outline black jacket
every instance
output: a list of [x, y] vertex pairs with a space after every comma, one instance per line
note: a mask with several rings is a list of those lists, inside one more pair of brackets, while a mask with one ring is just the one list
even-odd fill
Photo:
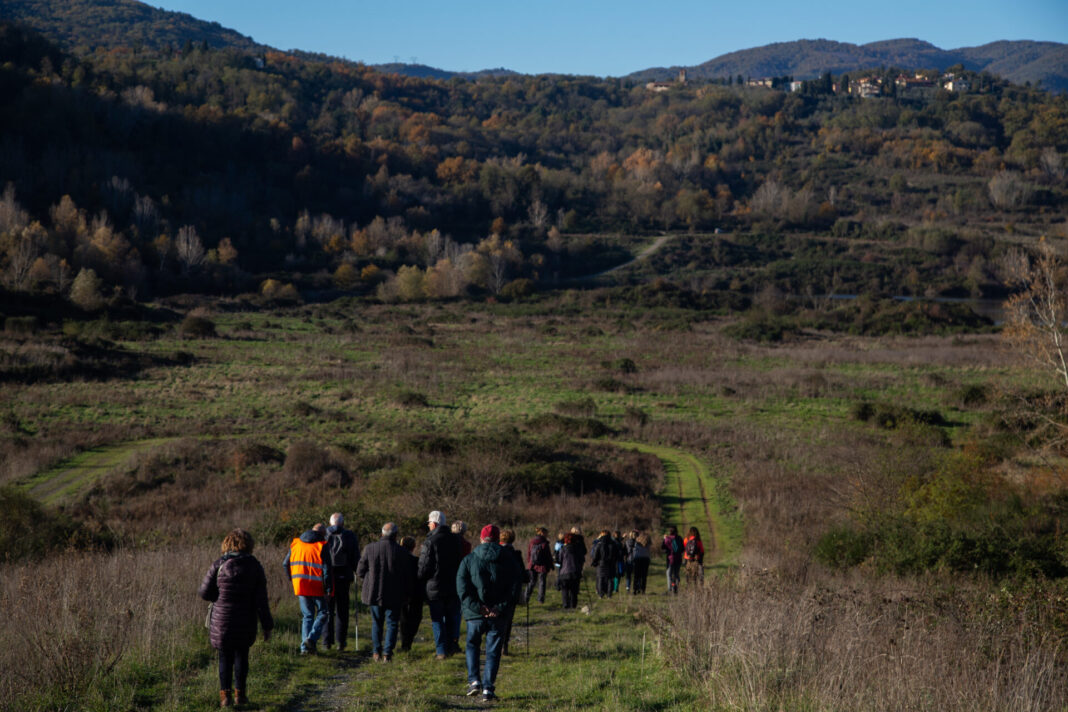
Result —
[[266, 577], [262, 566], [253, 555], [229, 552], [214, 562], [209, 569], [199, 589], [199, 597], [214, 603], [211, 617], [209, 637], [212, 646], [217, 649], [227, 647], [242, 648], [251, 646], [255, 640], [257, 632], [257, 618], [265, 631], [273, 629], [273, 619], [269, 608]]
[[450, 601], [456, 598], [456, 576], [462, 556], [460, 539], [445, 526], [438, 526], [425, 539], [420, 550], [418, 566], [418, 579], [424, 586], [427, 601]]
[[365, 547], [357, 568], [356, 574], [362, 579], [362, 602], [366, 605], [376, 605], [393, 609], [402, 607], [406, 601], [413, 586], [411, 578], [412, 572], [408, 559], [411, 555], [392, 538], [383, 537], [379, 541]]
[[599, 576], [614, 576], [617, 564], [620, 558], [615, 542], [610, 536], [597, 538], [592, 545], [591, 554], [591, 565], [597, 567], [597, 572]]

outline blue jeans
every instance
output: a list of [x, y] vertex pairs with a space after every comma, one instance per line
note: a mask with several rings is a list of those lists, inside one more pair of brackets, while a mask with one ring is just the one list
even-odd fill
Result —
[[298, 596], [298, 600], [302, 619], [301, 633], [302, 637], [301, 650], [304, 651], [315, 645], [322, 635], [327, 621], [328, 607], [326, 597]]
[[449, 646], [452, 641], [458, 641], [460, 632], [461, 608], [459, 598], [454, 598], [448, 601], [438, 600], [428, 601], [429, 612], [431, 619], [436, 651], [437, 655], [444, 655], [449, 653]]
[[[388, 608], [377, 605], [370, 605], [372, 652], [392, 656], [398, 633], [401, 608]], [[383, 623], [385, 627], [385, 639], [383, 645], [382, 636]]]
[[[505, 619], [501, 617], [467, 620], [466, 664], [469, 682], [480, 682], [484, 691], [494, 692], [495, 682], [500, 663], [503, 639], [501, 634]], [[486, 652], [485, 665], [481, 674], [481, 680], [479, 675], [481, 638], [484, 634], [486, 641]]]

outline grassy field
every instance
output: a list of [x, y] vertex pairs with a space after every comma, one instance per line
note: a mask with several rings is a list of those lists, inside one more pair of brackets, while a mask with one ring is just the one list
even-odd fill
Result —
[[[417, 537], [427, 510], [441, 508], [477, 527], [490, 520], [515, 528], [523, 542], [535, 527], [646, 528], [657, 540], [664, 525], [696, 526], [715, 539], [716, 572], [703, 593], [668, 602], [660, 593], [661, 569], [653, 569], [647, 600], [595, 601], [589, 614], [565, 614], [556, 603], [531, 608], [530, 654], [507, 659], [499, 684], [505, 709], [878, 709], [838, 706], [822, 678], [806, 678], [772, 653], [795, 648], [811, 668], [851, 662], [849, 643], [808, 659], [810, 639], [793, 625], [796, 601], [815, 601], [815, 616], [851, 609], [878, 618], [877, 600], [910, 600], [926, 626], [944, 632], [952, 620], [983, 635], [960, 644], [1016, 655], [1010, 641], [1031, 640], [1036, 620], [1059, 631], [1050, 592], [1027, 594], [1032, 618], [993, 606], [998, 586], [974, 580], [975, 598], [948, 608], [956, 573], [933, 585], [878, 573], [842, 574], [816, 563], [813, 552], [828, 530], [855, 522], [864, 507], [946, 468], [945, 462], [980, 448], [998, 478], [1026, 485], [1040, 459], [1002, 426], [1014, 395], [1036, 387], [1035, 375], [1018, 370], [995, 336], [870, 338], [813, 334], [779, 346], [740, 342], [723, 334], [724, 320], [702, 313], [633, 310], [574, 293], [550, 303], [377, 306], [346, 301], [267, 312], [220, 301], [207, 311], [220, 337], [185, 341], [172, 334], [114, 345], [165, 363], [104, 380], [46, 380], [5, 386], [0, 479], [117, 546], [112, 553], [63, 553], [60, 545], [42, 566], [4, 563], [0, 604], [37, 611], [28, 592], [42, 586], [71, 591], [60, 616], [39, 615], [33, 638], [13, 624], [0, 624], [0, 670], [41, 669], [39, 676], [0, 675], [1, 709], [209, 709], [214, 695], [214, 662], [201, 626], [203, 607], [191, 594], [231, 526], [253, 530], [269, 573], [279, 635], [253, 649], [253, 701], [273, 710], [464, 709], [462, 661], [433, 661], [425, 628], [411, 656], [374, 668], [366, 657], [366, 615], [361, 616], [361, 650], [312, 662], [296, 656], [296, 607], [278, 565], [287, 539], [334, 510], [346, 511], [365, 542], [386, 518]], [[736, 627], [762, 620], [783, 622], [778, 649]], [[990, 669], [967, 682], [1002, 689], [1022, 668]], [[859, 647], [878, 651], [878, 625], [852, 632]], [[865, 701], [891, 682], [873, 679], [852, 698]], [[1030, 644], [1039, 656], [1061, 644], [1056, 634]], [[121, 641], [121, 656], [110, 668], [103, 641]], [[1028, 709], [1063, 709], [1064, 698], [1053, 694]], [[928, 709], [906, 690], [895, 691], [904, 708]], [[72, 656], [80, 650], [67, 678], [49, 662]], [[108, 603], [134, 595], [129, 618]], [[946, 649], [910, 649], [915, 657], [950, 655]], [[952, 709], [998, 709], [975, 698]], [[526, 653], [525, 630], [517, 626], [516, 653]]]

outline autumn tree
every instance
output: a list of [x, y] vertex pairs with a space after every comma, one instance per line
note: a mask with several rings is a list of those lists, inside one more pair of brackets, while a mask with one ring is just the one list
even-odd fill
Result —
[[205, 257], [205, 250], [195, 227], [186, 225], [179, 229], [174, 245], [176, 257], [181, 265], [183, 275], [188, 275], [191, 271], [202, 263]]
[[1019, 355], [1055, 377], [1064, 393], [1068, 394], [1068, 304], [1065, 297], [1068, 280], [1060, 253], [1044, 238], [1038, 246], [1038, 255], [1030, 256], [1018, 249], [1006, 255], [1002, 263], [1002, 272], [1008, 283], [1020, 290], [1006, 302], [1006, 322], [1003, 334], [1005, 339]]
[[83, 268], [72, 283], [69, 298], [72, 303], [86, 311], [95, 311], [103, 306], [104, 300], [101, 291], [103, 283], [92, 268]]

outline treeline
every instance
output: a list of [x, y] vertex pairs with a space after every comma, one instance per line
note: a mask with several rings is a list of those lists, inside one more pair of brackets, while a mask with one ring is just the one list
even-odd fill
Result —
[[320, 275], [316, 285], [381, 291], [383, 297], [452, 296], [477, 291], [499, 293], [513, 281], [517, 292], [597, 270], [612, 242], [576, 237], [581, 234], [665, 230], [848, 231], [880, 216], [919, 217], [930, 223], [992, 217], [1001, 220], [1065, 205], [1063, 153], [1068, 149], [1068, 99], [974, 75], [983, 93], [871, 99], [708, 84], [655, 93], [628, 81], [546, 76], [437, 81], [382, 74], [359, 64], [266, 51], [215, 49], [196, 43], [164, 50], [126, 48], [67, 54], [17, 24], [0, 24], [0, 89], [8, 99], [0, 113], [0, 182], [8, 186], [0, 206], [0, 250], [4, 279], [11, 288], [69, 291], [78, 275], [91, 270], [103, 295], [116, 288], [141, 296], [180, 290], [231, 292], [285, 287], [297, 275]]

